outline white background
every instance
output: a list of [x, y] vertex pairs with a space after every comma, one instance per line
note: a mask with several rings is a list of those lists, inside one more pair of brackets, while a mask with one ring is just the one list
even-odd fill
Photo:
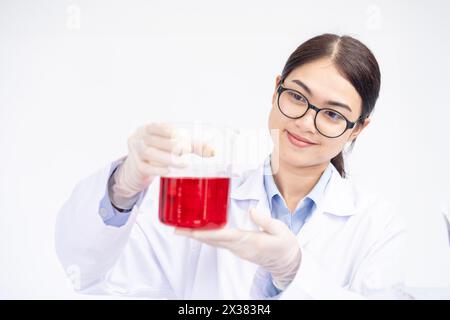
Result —
[[0, 298], [77, 298], [70, 288], [54, 252], [54, 224], [57, 213], [77, 182], [125, 153], [127, 137], [142, 123], [164, 120], [201, 120], [247, 128], [266, 128], [275, 78], [280, 72], [289, 54], [302, 42], [315, 35], [326, 32], [353, 35], [372, 48], [380, 64], [382, 73], [382, 90], [371, 125], [358, 140], [347, 169], [362, 187], [378, 193], [393, 202], [407, 219], [410, 236], [408, 244], [408, 285], [414, 287], [450, 287], [450, 253], [446, 231], [439, 209], [444, 190], [450, 188], [450, 105], [448, 97], [450, 80], [450, 21], [450, 1], [440, 1], [197, 1], [193, 0], [170, 4], [166, 1], [2, 1], [0, 8]]

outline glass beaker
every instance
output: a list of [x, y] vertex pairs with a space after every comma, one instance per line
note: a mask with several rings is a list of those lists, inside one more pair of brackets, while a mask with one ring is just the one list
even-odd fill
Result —
[[[188, 165], [184, 169], [171, 168], [169, 173], [160, 177], [159, 210], [159, 218], [162, 223], [173, 226], [187, 228], [198, 228], [211, 229], [223, 227], [227, 222], [227, 216], [229, 204], [230, 180], [232, 176], [232, 169], [235, 140], [238, 134], [237, 130], [227, 127], [197, 122], [193, 123], [180, 123], [172, 124], [176, 131], [177, 135], [189, 143], [197, 153], [193, 152], [183, 155]], [[212, 156], [203, 156], [199, 154], [200, 146], [205, 144], [214, 151]]]

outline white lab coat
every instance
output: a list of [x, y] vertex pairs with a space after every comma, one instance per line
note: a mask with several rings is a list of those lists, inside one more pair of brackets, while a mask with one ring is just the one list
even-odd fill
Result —
[[[220, 249], [174, 234], [174, 228], [161, 224], [158, 219], [159, 178], [150, 186], [140, 206], [135, 206], [126, 224], [121, 227], [106, 226], [100, 215], [100, 200], [104, 197], [111, 166], [104, 169], [79, 183], [59, 213], [56, 226], [56, 249], [61, 263], [72, 280], [76, 291], [88, 294], [115, 294], [140, 297], [186, 299], [264, 299], [261, 288], [267, 283], [266, 272], [254, 264], [241, 259], [224, 249]], [[311, 299], [402, 298], [403, 273], [404, 269], [403, 261], [405, 230], [404, 224], [391, 208], [373, 197], [360, 194], [348, 179], [342, 179], [333, 166], [333, 172], [321, 203], [314, 211], [297, 236], [302, 252], [301, 264], [294, 281], [275, 299]], [[268, 202], [263, 183], [263, 165], [256, 169], [248, 171], [232, 180], [230, 196], [229, 226], [250, 230], [258, 230], [248, 215], [249, 208], [254, 207], [260, 212], [270, 215]]]

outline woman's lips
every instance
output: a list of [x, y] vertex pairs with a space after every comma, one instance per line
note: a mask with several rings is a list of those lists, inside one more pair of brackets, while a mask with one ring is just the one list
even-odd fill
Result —
[[293, 135], [286, 130], [286, 131], [288, 138], [289, 141], [296, 146], [302, 148], [312, 146], [317, 144], [315, 143], [310, 142], [303, 138], [298, 137]]

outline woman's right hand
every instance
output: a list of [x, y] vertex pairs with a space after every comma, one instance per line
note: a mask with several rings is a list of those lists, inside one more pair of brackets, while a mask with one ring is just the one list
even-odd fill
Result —
[[155, 177], [167, 174], [171, 167], [176, 168], [183, 168], [188, 165], [181, 156], [187, 153], [195, 153], [204, 157], [209, 157], [214, 155], [214, 150], [209, 146], [205, 144], [193, 142], [186, 138], [178, 134], [175, 128], [168, 124], [164, 123], [150, 123], [139, 128], [128, 140], [128, 154], [124, 162], [116, 171], [113, 178], [114, 180], [110, 188], [110, 197], [114, 205], [120, 208], [128, 208], [138, 193], [146, 189]]

